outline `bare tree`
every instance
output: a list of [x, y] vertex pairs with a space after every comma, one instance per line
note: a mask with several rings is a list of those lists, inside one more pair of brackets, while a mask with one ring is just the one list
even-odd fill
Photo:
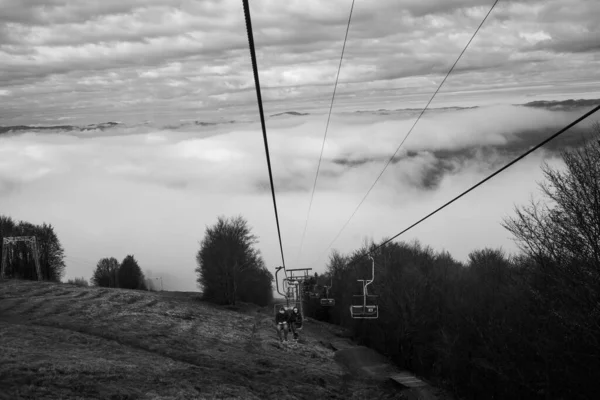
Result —
[[[550, 343], [546, 348], [576, 349], [579, 353], [600, 357], [600, 272], [600, 139], [600, 124], [593, 126], [593, 133], [596, 137], [586, 142], [584, 146], [561, 152], [565, 168], [561, 171], [544, 164], [543, 169], [546, 182], [539, 184], [546, 202], [532, 200], [530, 205], [516, 209], [516, 216], [505, 220], [503, 226], [511, 232], [529, 260], [521, 263], [527, 270], [528, 286], [534, 305], [548, 315], [545, 323], [553, 327], [546, 340]], [[573, 366], [581, 362], [571, 353], [564, 351], [545, 354], [546, 364]], [[584, 370], [578, 370], [576, 376], [585, 377]], [[547, 372], [548, 387], [552, 386], [552, 379]]]
[[[536, 261], [536, 267], [543, 276], [544, 284], [548, 289], [553, 288], [551, 296], [569, 297], [570, 302], [580, 304], [584, 302], [591, 306], [598, 303], [600, 291], [600, 140], [594, 138], [581, 147], [562, 152], [562, 159], [566, 167], [563, 171], [551, 168], [546, 162], [542, 167], [546, 181], [539, 185], [548, 202], [536, 202], [532, 200], [530, 205], [516, 209], [516, 217], [505, 219], [503, 226], [512, 233], [521, 249], [530, 257]], [[600, 124], [595, 124], [593, 130], [593, 134], [600, 135]], [[568, 286], [573, 290], [567, 291]]]

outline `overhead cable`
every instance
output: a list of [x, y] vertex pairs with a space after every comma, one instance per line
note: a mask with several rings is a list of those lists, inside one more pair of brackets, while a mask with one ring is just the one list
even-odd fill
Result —
[[483, 19], [474, 33], [458, 57], [438, 87], [429, 100], [425, 107], [421, 112], [406, 135], [390, 158], [388, 160], [376, 179], [346, 222], [329, 245], [321, 255], [325, 254], [333, 245], [348, 225], [379, 180], [394, 158], [421, 118], [451, 73], [485, 22], [499, 1], [500, 0], [495, 0], [495, 1], [486, 15]]
[[319, 159], [316, 173], [313, 186], [305, 224], [298, 255], [298, 259], [301, 254], [306, 232], [315, 191], [318, 177], [325, 144], [333, 106], [337, 87], [343, 58], [349, 31], [355, 0], [352, 0], [352, 2], [345, 35], [340, 59], [332, 96], [324, 135]]
[[247, 0], [242, 0], [244, 11], [251, 58], [257, 97], [259, 111], [262, 129], [269, 176], [274, 209], [282, 261], [283, 268], [285, 268], [285, 262], [281, 234], [274, 185], [269, 151], [263, 107], [260, 86], [253, 34], [249, 5]]
[[427, 215], [400, 232], [377, 246], [366, 253], [357, 258], [352, 262], [355, 262], [371, 253], [376, 251], [398, 237], [427, 219], [470, 192], [510, 167], [544, 145], [562, 134], [571, 128], [600, 110], [600, 104], [568, 125], [518, 157], [490, 175], [473, 186]]

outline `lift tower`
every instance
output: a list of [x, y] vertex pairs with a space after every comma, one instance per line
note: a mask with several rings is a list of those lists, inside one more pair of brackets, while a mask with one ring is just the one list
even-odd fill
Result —
[[4, 279], [5, 275], [6, 268], [8, 261], [8, 254], [9, 246], [14, 245], [19, 242], [25, 242], [29, 247], [31, 249], [35, 265], [37, 276], [37, 278], [40, 282], [42, 279], [41, 268], [39, 258], [39, 254], [37, 245], [37, 241], [35, 236], [19, 236], [15, 237], [4, 237], [2, 245], [2, 258], [0, 266], [0, 279]]

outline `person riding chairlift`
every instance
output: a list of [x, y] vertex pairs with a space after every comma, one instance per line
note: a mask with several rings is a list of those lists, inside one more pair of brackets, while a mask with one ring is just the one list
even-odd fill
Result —
[[289, 317], [284, 307], [281, 307], [276, 315], [275, 321], [276, 325], [277, 332], [280, 342], [283, 342], [281, 335], [281, 333], [283, 330], [285, 343], [287, 341], [288, 329], [288, 325]]
[[294, 336], [294, 339], [298, 340], [298, 334], [297, 330], [302, 324], [302, 316], [297, 307], [294, 307], [288, 319], [291, 330]]

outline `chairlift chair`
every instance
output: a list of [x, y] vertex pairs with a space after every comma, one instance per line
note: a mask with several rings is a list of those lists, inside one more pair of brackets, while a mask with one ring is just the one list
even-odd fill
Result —
[[354, 319], [378, 319], [378, 310], [377, 299], [378, 296], [374, 295], [354, 295], [353, 297], [358, 300], [359, 298], [362, 300], [361, 304], [357, 304], [350, 306], [351, 316]]
[[320, 299], [320, 302], [321, 306], [330, 307], [335, 305], [335, 299], [329, 297], [329, 291], [332, 286], [332, 284], [329, 285], [331, 286], [325, 286], [325, 298]]
[[[308, 272], [312, 268], [293, 269], [287, 270], [282, 266], [276, 268], [275, 278], [277, 291], [280, 295], [284, 297], [284, 302], [277, 302], [274, 306], [274, 314], [277, 315], [279, 309], [283, 307], [286, 312], [291, 313], [294, 307], [299, 309], [301, 314], [303, 313], [302, 300], [300, 291], [302, 286], [308, 277]], [[283, 270], [285, 277], [282, 282], [284, 293], [281, 292], [279, 286], [278, 273]], [[294, 273], [299, 271], [305, 275], [303, 276], [294, 276]], [[296, 325], [298, 331], [302, 330], [302, 323]], [[288, 277], [287, 272], [291, 272]], [[287, 329], [290, 329], [289, 324]]]
[[350, 306], [350, 312], [353, 319], [378, 319], [378, 313], [377, 296], [368, 294], [367, 286], [374, 281], [374, 260], [372, 256], [369, 256], [372, 262], [372, 278], [369, 280], [357, 280], [362, 283], [363, 291], [363, 295], [354, 295], [353, 298], [357, 300], [359, 298], [362, 299], [361, 304], [355, 304]]

